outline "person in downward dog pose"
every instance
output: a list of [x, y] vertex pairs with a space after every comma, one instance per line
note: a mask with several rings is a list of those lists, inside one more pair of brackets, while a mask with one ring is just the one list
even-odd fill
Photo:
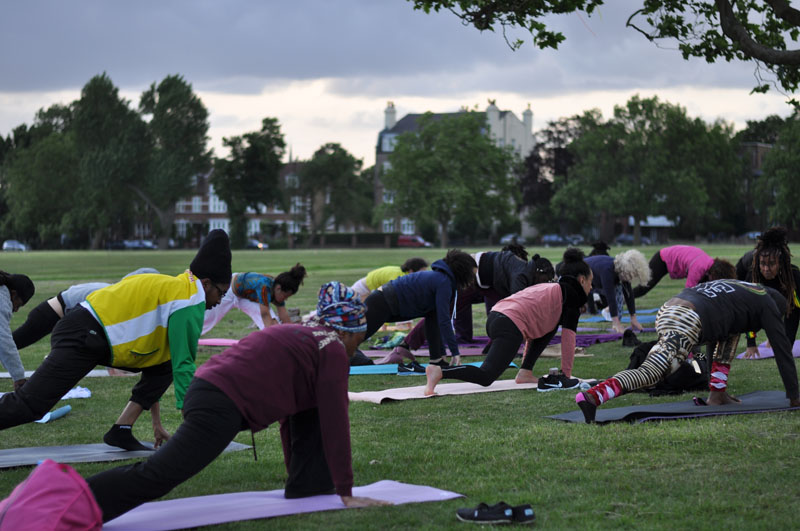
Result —
[[664, 248], [655, 253], [649, 263], [651, 274], [648, 284], [633, 289], [633, 295], [637, 298], [646, 294], [667, 274], [673, 279], [686, 278], [685, 288], [689, 288], [703, 282], [727, 278], [736, 278], [735, 267], [728, 260], [717, 258], [712, 258], [701, 249], [691, 246], [678, 245]]
[[443, 379], [455, 379], [489, 386], [506, 370], [524, 341], [528, 342], [521, 368], [515, 380], [519, 383], [537, 382], [532, 373], [534, 364], [558, 329], [559, 325], [563, 326], [562, 348], [562, 373], [549, 380], [542, 390], [574, 388], [580, 384], [579, 380], [571, 377], [571, 372], [575, 346], [575, 335], [581, 307], [585, 304], [592, 283], [592, 271], [583, 259], [582, 253], [576, 249], [569, 249], [565, 252], [562, 275], [557, 283], [544, 283], [525, 288], [495, 304], [487, 320], [486, 331], [492, 341], [486, 358], [480, 367], [466, 366], [444, 368], [431, 364], [426, 369], [426, 385], [424, 391], [425, 396], [434, 394], [436, 385]]
[[786, 306], [785, 298], [772, 288], [731, 279], [708, 282], [685, 289], [665, 303], [658, 312], [656, 322], [658, 341], [639, 368], [623, 371], [587, 390], [576, 394], [576, 401], [587, 423], [594, 422], [597, 407], [620, 395], [654, 385], [677, 369], [694, 346], [701, 344], [715, 344], [709, 384], [708, 405], [722, 405], [739, 401], [726, 392], [731, 360], [735, 354], [740, 335], [746, 331], [764, 329], [775, 351], [775, 359], [791, 406], [800, 406], [797, 373], [789, 342], [784, 331], [783, 312]]
[[[640, 331], [644, 328], [639, 324], [636, 314], [635, 300], [632, 287], [647, 283], [650, 279], [650, 269], [644, 256], [639, 250], [629, 250], [612, 257], [605, 255], [596, 255], [587, 257], [586, 261], [592, 269], [593, 275], [593, 288], [606, 303], [613, 330], [621, 334], [626, 330], [621, 321], [621, 300], [625, 301], [630, 315], [631, 327], [634, 331]], [[589, 301], [591, 306], [592, 297], [590, 293]]]

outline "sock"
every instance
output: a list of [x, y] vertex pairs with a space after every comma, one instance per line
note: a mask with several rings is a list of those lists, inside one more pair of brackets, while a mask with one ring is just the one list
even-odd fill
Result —
[[730, 364], [713, 361], [711, 371], [709, 383], [709, 389], [712, 391], [719, 391], [723, 392], [726, 391], [728, 376], [730, 369]]
[[108, 432], [104, 435], [103, 440], [106, 444], [131, 451], [152, 451], [155, 449], [142, 445], [132, 434], [132, 425], [122, 425], [114, 424]]
[[590, 394], [595, 400], [598, 405], [602, 404], [624, 393], [618, 380], [612, 377], [600, 383], [586, 391], [584, 393]]
[[585, 421], [588, 424], [592, 423], [595, 421], [597, 406], [590, 401], [585, 393], [586, 392], [579, 392], [575, 398], [576, 402], [584, 415]]

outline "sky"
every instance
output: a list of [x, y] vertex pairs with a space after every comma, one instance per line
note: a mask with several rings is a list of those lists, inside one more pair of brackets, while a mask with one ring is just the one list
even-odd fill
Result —
[[748, 94], [756, 82], [753, 63], [708, 63], [699, 59], [684, 61], [670, 42], [658, 47], [624, 24], [642, 1], [613, 0], [592, 15], [572, 14], [545, 19], [567, 37], [557, 50], [538, 50], [523, 30], [510, 31], [509, 37], [527, 41], [518, 51], [512, 51], [500, 33], [476, 31], [449, 12], [425, 14], [405, 0], [138, 0], [134, 2], [32, 0], [0, 3], [0, 135], [5, 136], [22, 123], [31, 124], [38, 109], [79, 99], [82, 86], [93, 76], [105, 72], [135, 108], [142, 92], [168, 75], [179, 74], [191, 84], [210, 112], [209, 146], [218, 157], [228, 155], [221, 138], [257, 131], [264, 117], [276, 117], [294, 158], [307, 159], [326, 142], [337, 142], [369, 166], [374, 163], [378, 131], [384, 128], [384, 110], [389, 100], [395, 103], [398, 119], [409, 113], [452, 112], [464, 107], [485, 109], [489, 99], [495, 99], [499, 108], [520, 116], [529, 105], [534, 114], [534, 132], [547, 126], [547, 122], [598, 107], [606, 117], [635, 94], [684, 106], [691, 117], [729, 122], [741, 130], [747, 120], [760, 120], [771, 114], [789, 115], [786, 97], [773, 89], [768, 95]]

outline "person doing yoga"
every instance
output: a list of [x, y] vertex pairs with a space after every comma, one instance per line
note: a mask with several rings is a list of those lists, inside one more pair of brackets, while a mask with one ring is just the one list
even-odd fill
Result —
[[654, 254], [649, 263], [651, 278], [647, 284], [633, 288], [633, 295], [637, 298], [646, 294], [667, 274], [673, 279], [679, 279], [686, 278], [685, 288], [689, 288], [706, 281], [728, 278], [736, 278], [736, 272], [734, 267], [728, 260], [717, 258], [712, 258], [701, 249], [683, 244], [663, 248]]
[[[650, 279], [650, 272], [647, 261], [640, 251], [632, 249], [619, 254], [613, 258], [607, 255], [598, 255], [590, 256], [585, 259], [593, 271], [593, 290], [606, 303], [614, 332], [623, 333], [626, 327], [621, 323], [621, 301], [624, 300], [630, 315], [631, 330], [640, 331], [644, 328], [639, 324], [636, 314], [635, 298], [631, 287], [647, 283]], [[590, 295], [588, 300], [590, 309], [594, 314], [593, 294]]]
[[685, 289], [665, 303], [658, 312], [656, 322], [658, 341], [653, 347], [640, 367], [632, 370], [624, 370], [591, 388], [576, 395], [576, 401], [588, 424], [595, 420], [597, 407], [620, 395], [654, 385], [677, 369], [695, 345], [715, 343], [710, 374], [708, 405], [723, 405], [740, 401], [726, 392], [731, 361], [736, 351], [740, 335], [746, 331], [764, 329], [773, 347], [779, 372], [791, 406], [800, 407], [797, 372], [790, 345], [784, 330], [783, 315], [787, 300], [773, 288], [731, 279], [704, 283]]
[[516, 378], [517, 383], [533, 383], [537, 381], [532, 372], [534, 364], [558, 329], [559, 325], [563, 327], [561, 347], [562, 357], [562, 375], [546, 390], [578, 387], [581, 381], [570, 377], [574, 355], [576, 330], [581, 307], [585, 304], [592, 282], [592, 271], [584, 260], [582, 252], [575, 248], [565, 251], [562, 275], [558, 282], [533, 285], [515, 293], [495, 304], [487, 320], [486, 328], [491, 344], [486, 358], [480, 367], [466, 366], [443, 368], [430, 363], [426, 369], [426, 385], [424, 391], [425, 396], [435, 394], [435, 386], [443, 379], [454, 379], [489, 386], [507, 369], [523, 342], [527, 341], [522, 367]]
[[352, 496], [353, 479], [348, 401], [349, 358], [363, 339], [366, 328], [365, 307], [351, 289], [335, 281], [322, 286], [319, 293], [316, 317], [303, 324], [289, 324], [267, 328], [252, 333], [227, 350], [213, 356], [197, 370], [186, 394], [182, 423], [172, 437], [146, 461], [119, 467], [91, 476], [87, 480], [106, 522], [144, 503], [161, 497], [200, 472], [213, 461], [242, 430], [261, 431], [277, 421], [281, 423], [281, 438], [288, 477], [284, 494], [288, 499], [336, 492], [348, 508], [389, 504], [380, 500]]

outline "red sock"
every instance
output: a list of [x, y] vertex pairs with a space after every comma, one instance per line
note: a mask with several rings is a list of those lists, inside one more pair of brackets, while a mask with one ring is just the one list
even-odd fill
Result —
[[599, 405], [605, 402], [623, 394], [624, 393], [617, 379], [612, 377], [600, 383], [584, 392], [593, 396], [598, 406]]
[[709, 389], [712, 391], [726, 391], [728, 377], [730, 369], [730, 364], [713, 361], [711, 371], [709, 383]]

